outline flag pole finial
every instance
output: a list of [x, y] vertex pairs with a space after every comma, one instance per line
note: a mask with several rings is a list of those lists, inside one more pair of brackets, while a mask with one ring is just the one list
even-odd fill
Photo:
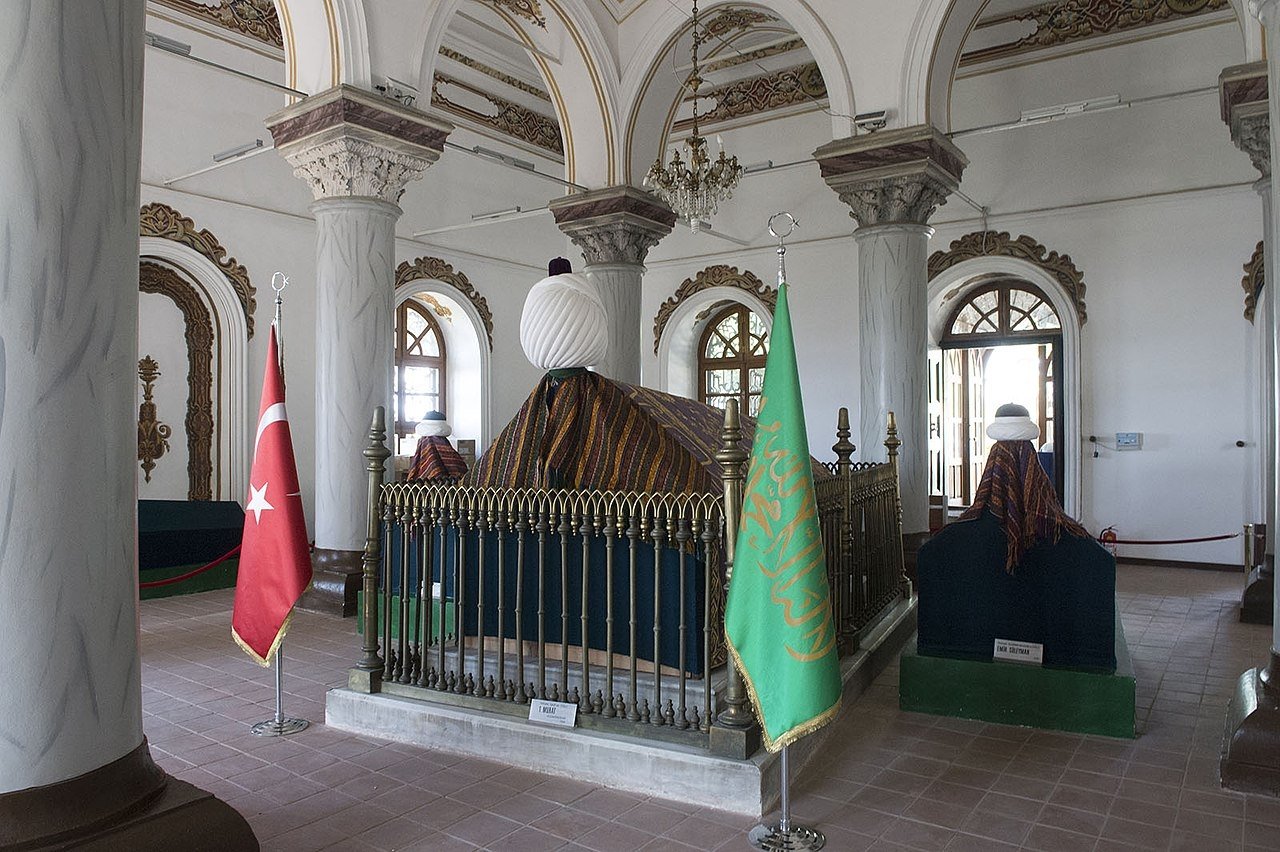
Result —
[[783, 211], [772, 215], [768, 221], [768, 230], [778, 241], [777, 253], [779, 261], [778, 274], [778, 281], [779, 287], [786, 283], [785, 262], [785, 255], [786, 251], [785, 240], [799, 227], [799, 223], [791, 213]]
[[289, 285], [289, 279], [282, 272], [278, 271], [272, 275], [271, 286], [275, 294], [274, 304], [275, 308], [273, 323], [278, 327], [281, 319], [282, 303], [283, 305], [282, 294], [283, 290]]

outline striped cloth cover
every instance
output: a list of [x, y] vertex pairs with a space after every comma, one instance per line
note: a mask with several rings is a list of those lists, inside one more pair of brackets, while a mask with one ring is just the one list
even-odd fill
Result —
[[419, 439], [407, 479], [413, 481], [457, 480], [465, 475], [467, 471], [466, 462], [444, 436], [424, 436]]

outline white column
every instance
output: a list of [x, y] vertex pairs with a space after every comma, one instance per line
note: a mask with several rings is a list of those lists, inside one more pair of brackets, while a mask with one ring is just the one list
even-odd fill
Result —
[[316, 273], [316, 455], [315, 536], [316, 548], [341, 551], [362, 551], [367, 533], [367, 492], [365, 462], [361, 453], [368, 440], [369, 421], [374, 407], [381, 405], [392, 411], [395, 239], [395, 227], [402, 210], [394, 204], [373, 198], [337, 197], [318, 200], [311, 207], [317, 224]]
[[860, 430], [864, 442], [885, 432], [889, 411], [894, 411], [902, 444], [899, 459], [904, 533], [928, 530], [927, 293], [927, 258], [932, 227], [914, 224], [891, 224], [857, 228], [854, 235], [858, 248], [861, 413]]
[[138, 229], [144, 11], [143, 0], [105, 0], [89, 8], [70, 1], [17, 0], [5, 4], [0, 32], [0, 345], [0, 643], [4, 656], [0, 709], [0, 794], [61, 782], [103, 766], [136, 749], [143, 742], [137, 615], [136, 502]]
[[1264, 240], [1263, 245], [1265, 285], [1260, 296], [1261, 306], [1255, 313], [1256, 333], [1259, 344], [1259, 389], [1261, 411], [1259, 440], [1262, 447], [1260, 473], [1262, 496], [1260, 517], [1268, 524], [1268, 553], [1274, 553], [1276, 536], [1280, 533], [1277, 511], [1276, 488], [1280, 478], [1277, 474], [1277, 466], [1280, 462], [1277, 445], [1280, 440], [1276, 427], [1276, 406], [1272, 403], [1277, 385], [1277, 322], [1275, 310], [1275, 260], [1272, 239], [1272, 193], [1270, 176], [1255, 182], [1254, 187], [1262, 199]]
[[336, 572], [337, 579], [317, 575], [313, 586], [326, 597], [335, 592], [349, 609], [353, 604], [354, 583], [367, 532], [367, 486], [363, 450], [373, 409], [380, 404], [392, 409], [395, 230], [401, 211], [397, 203], [406, 187], [437, 160], [452, 126], [420, 111], [345, 84], [309, 97], [266, 119], [277, 149], [294, 167], [294, 174], [309, 185], [315, 199], [311, 209], [317, 220], [316, 291], [316, 492], [314, 527], [317, 567]]
[[640, 384], [641, 324], [640, 314], [643, 276], [646, 267], [639, 264], [602, 263], [588, 265], [583, 269], [596, 284], [608, 316], [610, 337], [609, 350], [604, 362], [597, 366], [598, 373], [632, 385]]
[[629, 186], [614, 186], [557, 199], [549, 205], [560, 228], [582, 252], [586, 264], [583, 271], [596, 283], [608, 315], [610, 338], [608, 354], [602, 364], [594, 365], [601, 374], [625, 383], [639, 384], [641, 380], [641, 297], [646, 253], [671, 231], [676, 216], [664, 203], [648, 193]]

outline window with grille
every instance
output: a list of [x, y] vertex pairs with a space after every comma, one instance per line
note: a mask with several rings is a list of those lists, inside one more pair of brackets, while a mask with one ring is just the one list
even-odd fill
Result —
[[740, 411], [755, 417], [759, 410], [764, 372], [769, 346], [769, 333], [764, 321], [747, 307], [734, 303], [715, 314], [706, 325], [699, 344], [699, 400], [723, 409], [729, 399], [738, 399]]
[[435, 410], [446, 414], [446, 383], [447, 365], [445, 343], [440, 327], [430, 308], [411, 299], [402, 303], [397, 310], [395, 326], [395, 368], [394, 383], [396, 435], [405, 436], [412, 434], [417, 424], [427, 412]]

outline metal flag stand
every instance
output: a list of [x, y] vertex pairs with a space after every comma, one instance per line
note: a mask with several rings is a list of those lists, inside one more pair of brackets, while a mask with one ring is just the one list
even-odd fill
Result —
[[[306, 729], [309, 725], [308, 720], [284, 716], [282, 705], [283, 687], [283, 636], [276, 647], [275, 660], [275, 690], [276, 706], [274, 718], [251, 725], [251, 733], [257, 736], [266, 737], [286, 736]], [[277, 334], [277, 343], [281, 360], [283, 360], [283, 346], [280, 341], [279, 328], [281, 318], [282, 292], [290, 281], [280, 272], [275, 272], [270, 285], [275, 293], [275, 316], [272, 324]]]
[[[790, 783], [789, 746], [783, 746], [780, 757], [780, 798], [781, 812], [779, 822], [775, 825], [759, 824], [748, 833], [748, 840], [753, 847], [771, 852], [815, 852], [824, 848], [827, 838], [815, 829], [792, 824], [790, 809]], [[768, 230], [778, 241], [777, 253], [779, 258], [778, 279], [779, 288], [786, 281], [785, 264], [785, 240], [800, 225], [791, 213], [781, 212], [769, 217]], [[783, 226], [775, 227], [775, 220], [784, 220]]]

